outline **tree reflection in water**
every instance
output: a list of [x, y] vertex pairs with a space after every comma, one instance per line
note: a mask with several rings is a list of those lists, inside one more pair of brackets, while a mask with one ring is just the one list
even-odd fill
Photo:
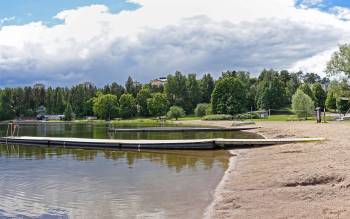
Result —
[[154, 163], [156, 163], [162, 166], [166, 166], [171, 169], [175, 169], [178, 172], [185, 168], [194, 168], [199, 164], [207, 169], [211, 169], [216, 162], [224, 169], [228, 168], [229, 156], [229, 152], [223, 150], [213, 151], [188, 151], [166, 150], [162, 151], [158, 150], [137, 151], [129, 150], [127, 151], [123, 150], [101, 149], [79, 149], [55, 147], [32, 146], [22, 145], [0, 145], [0, 157], [13, 158], [42, 160], [47, 159], [54, 159], [69, 156], [78, 161], [89, 161], [94, 160], [98, 157], [102, 157], [109, 160], [126, 160], [130, 168], [133, 167], [138, 160], [148, 160]]

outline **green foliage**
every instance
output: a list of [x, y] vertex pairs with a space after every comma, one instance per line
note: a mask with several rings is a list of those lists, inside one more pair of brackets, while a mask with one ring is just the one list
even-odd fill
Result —
[[320, 83], [314, 83], [312, 87], [312, 91], [315, 98], [315, 101], [316, 107], [321, 107], [322, 109], [325, 108], [325, 104], [327, 96], [326, 92], [325, 91], [322, 87]]
[[165, 93], [170, 104], [170, 105], [175, 106], [179, 106], [183, 108], [188, 112], [190, 112], [192, 106], [189, 105], [189, 98], [187, 86], [187, 81], [186, 76], [182, 75], [181, 72], [176, 72], [175, 75], [168, 75], [167, 79], [167, 83], [165, 85]]
[[133, 94], [131, 95], [136, 96], [138, 92], [137, 93], [137, 88], [135, 84], [134, 83], [133, 79], [129, 76], [125, 84], [125, 88], [127, 93], [129, 94]]
[[211, 99], [211, 95], [214, 89], [215, 85], [215, 84], [214, 80], [210, 74], [205, 74], [201, 80], [200, 83], [200, 88], [202, 96], [201, 101], [205, 103], [210, 103]]
[[259, 79], [257, 87], [257, 105], [258, 109], [278, 109], [286, 105], [287, 104], [286, 91], [282, 81], [280, 79], [278, 74], [279, 73], [272, 70], [264, 70], [260, 76], [259, 75]]
[[201, 101], [201, 94], [200, 85], [196, 78], [196, 75], [194, 74], [189, 74], [187, 80], [187, 87], [188, 91], [189, 105], [188, 107], [191, 112], [193, 112], [193, 108]]
[[305, 83], [301, 85], [300, 88], [303, 92], [303, 93], [307, 95], [314, 101], [315, 101], [315, 97], [314, 94], [311, 89], [309, 85], [310, 84]]
[[326, 70], [327, 74], [331, 76], [336, 75], [342, 73], [349, 76], [350, 74], [350, 45], [348, 44], [344, 44], [339, 46], [339, 50], [335, 52], [334, 53], [331, 58], [331, 60], [327, 63], [327, 67]]
[[200, 103], [202, 104], [198, 104], [195, 109], [195, 115], [198, 117], [202, 117], [206, 115], [207, 115], [208, 109], [211, 109], [211, 105], [206, 103]]
[[168, 103], [167, 98], [165, 94], [157, 93], [151, 95], [153, 96], [147, 100], [147, 105], [150, 115], [159, 117], [165, 115], [168, 109]]
[[296, 93], [293, 95], [292, 100], [292, 108], [295, 114], [300, 118], [305, 118], [305, 119], [314, 112], [314, 103], [311, 98], [307, 95], [300, 89], [298, 89]]
[[100, 94], [93, 100], [93, 110], [95, 115], [96, 115], [101, 119], [110, 120], [117, 117], [119, 112], [117, 96], [109, 94], [104, 95]]
[[87, 104], [87, 100], [88, 101], [96, 95], [96, 87], [92, 86], [89, 84], [80, 84], [72, 87], [68, 101], [71, 105], [72, 109], [77, 116], [77, 117], [81, 118], [82, 117], [88, 113], [90, 113], [91, 109]]
[[203, 120], [213, 121], [226, 120], [232, 120], [233, 118], [233, 116], [232, 115], [220, 114], [216, 114], [212, 115], [208, 115], [204, 117], [203, 116]]
[[137, 96], [138, 112], [140, 116], [149, 116], [149, 112], [147, 106], [147, 99], [151, 97], [151, 93], [149, 89], [147, 88], [143, 88], [137, 95]]
[[15, 111], [13, 105], [13, 101], [11, 97], [10, 92], [9, 90], [5, 90], [5, 91], [0, 93], [0, 120], [6, 120], [13, 119], [15, 116]]
[[117, 96], [118, 98], [119, 99], [124, 92], [125, 94], [125, 90], [123, 86], [118, 84], [114, 82], [113, 83], [109, 85], [108, 83], [105, 87], [104, 85], [103, 92], [103, 94], [111, 94]]
[[329, 109], [335, 110], [337, 108], [336, 104], [336, 100], [335, 93], [333, 91], [329, 91], [327, 95], [326, 101], [325, 104], [326, 108]]
[[64, 112], [64, 120], [69, 121], [73, 120], [73, 111], [71, 105], [68, 103]]
[[136, 101], [132, 94], [123, 94], [120, 98], [119, 102], [120, 108], [120, 114], [122, 118], [130, 118], [136, 115], [137, 111], [137, 108]]
[[247, 95], [248, 91], [241, 79], [236, 76], [224, 76], [218, 80], [214, 89], [212, 96], [212, 107], [213, 113], [218, 114], [229, 114], [233, 115], [236, 114], [241, 113], [247, 110]]
[[234, 116], [234, 119], [244, 120], [247, 119], [259, 119], [260, 117], [258, 113], [245, 113], [243, 114], [239, 114]]
[[312, 73], [306, 73], [303, 77], [303, 81], [308, 84], [320, 83], [321, 82], [321, 78], [318, 74]]
[[350, 108], [349, 99], [347, 98], [342, 97], [338, 97], [336, 101], [336, 104], [338, 112], [343, 114], [345, 115]]
[[[135, 103], [138, 115], [144, 117], [152, 115], [163, 116], [168, 110], [168, 106], [178, 106], [183, 108], [187, 114], [191, 114], [199, 103], [210, 103], [207, 108], [200, 106], [195, 113], [199, 115], [209, 115], [214, 113], [229, 114], [235, 115], [260, 108], [268, 108], [279, 109], [291, 104], [292, 97], [302, 80], [312, 83], [319, 82], [324, 86], [329, 84], [329, 79], [320, 77], [314, 74], [305, 74], [301, 72], [291, 73], [287, 71], [278, 72], [271, 70], [264, 70], [258, 78], [251, 77], [249, 72], [239, 71], [228, 71], [223, 73], [215, 87], [215, 82], [210, 74], [205, 74], [201, 80], [197, 80], [195, 74], [184, 75], [178, 72], [167, 77], [168, 82], [164, 86], [154, 86], [150, 83], [142, 85], [129, 77], [124, 87], [114, 82], [99, 89], [88, 82], [69, 87], [46, 88], [42, 85], [37, 85], [32, 87], [0, 89], [0, 93], [5, 94], [7, 100], [2, 101], [5, 109], [1, 116], [11, 118], [25, 116], [34, 117], [39, 106], [45, 106], [48, 114], [63, 114], [68, 103], [78, 118], [95, 115], [100, 118], [107, 119], [121, 116], [127, 118], [136, 116]], [[347, 81], [337, 82], [332, 82], [327, 90], [333, 90], [326, 102], [331, 104], [336, 109], [336, 97], [350, 97], [350, 89]], [[150, 110], [148, 102], [157, 93], [163, 93], [161, 106], [157, 106], [158, 102], [153, 103]], [[99, 100], [101, 95], [109, 95], [114, 96], [111, 105], [106, 101]], [[315, 85], [311, 87], [317, 97], [322, 103], [322, 95], [317, 96], [319, 89]], [[122, 94], [131, 94], [134, 98], [121, 98]], [[120, 98], [121, 102], [122, 112], [119, 116], [119, 102]], [[97, 105], [106, 105], [108, 109], [103, 109]]]
[[173, 118], [177, 120], [178, 120], [178, 118], [184, 117], [186, 115], [184, 110], [183, 109], [183, 108], [177, 106], [174, 106], [170, 107], [170, 108], [167, 114], [168, 119], [169, 118]]

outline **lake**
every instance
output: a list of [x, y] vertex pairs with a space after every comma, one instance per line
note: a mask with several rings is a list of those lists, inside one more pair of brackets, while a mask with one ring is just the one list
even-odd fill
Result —
[[[213, 193], [228, 166], [230, 154], [226, 150], [211, 151], [125, 151], [105, 149], [95, 150], [13, 145], [0, 145], [0, 218], [200, 218], [212, 199]], [[224, 137], [229, 138], [257, 138], [253, 134], [238, 132], [212, 132], [206, 133], [196, 132], [174, 133], [107, 133], [107, 125], [55, 123], [51, 124], [37, 124], [21, 125], [20, 135], [95, 138], [151, 139], [180, 139]], [[6, 125], [0, 125], [0, 135], [4, 135], [6, 131]]]

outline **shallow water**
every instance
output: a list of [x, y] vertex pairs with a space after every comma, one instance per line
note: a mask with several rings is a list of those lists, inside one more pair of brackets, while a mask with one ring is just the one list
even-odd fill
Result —
[[[227, 168], [229, 159], [229, 153], [224, 151], [134, 151], [95, 150], [55, 148], [32, 146], [8, 145], [0, 145], [0, 218], [201, 218], [203, 211], [212, 199], [213, 192]], [[132, 134], [124, 133], [117, 135], [105, 132], [107, 127], [102, 125], [76, 124], [55, 124], [26, 125], [21, 127], [21, 135], [46, 136], [63, 136], [97, 138], [126, 138], [130, 139], [141, 138], [161, 139], [178, 138], [206, 138], [214, 136], [222, 137], [247, 134], [211, 133], [178, 133], [171, 135], [152, 133], [136, 136]], [[0, 130], [5, 133], [5, 126], [1, 126]]]

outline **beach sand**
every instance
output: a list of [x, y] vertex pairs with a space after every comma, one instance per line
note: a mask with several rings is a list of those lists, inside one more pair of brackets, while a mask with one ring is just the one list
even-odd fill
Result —
[[[328, 140], [321, 142], [289, 144], [274, 146], [233, 150], [230, 152], [236, 155], [232, 160], [229, 168], [215, 192], [214, 199], [204, 215], [208, 218], [350, 218], [350, 122], [332, 122], [324, 124], [317, 124], [313, 122], [258, 122], [257, 126], [263, 127], [256, 131], [268, 138], [303, 137], [324, 137]], [[185, 123], [231, 127], [231, 121], [186, 121]]]

